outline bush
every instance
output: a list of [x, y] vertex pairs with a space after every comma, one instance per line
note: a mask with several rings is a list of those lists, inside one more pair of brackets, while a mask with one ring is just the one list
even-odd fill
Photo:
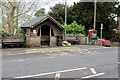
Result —
[[22, 28], [17, 28], [16, 34], [15, 35], [13, 34], [8, 33], [4, 31], [0, 31], [0, 38], [7, 39], [25, 39], [24, 32], [25, 34], [24, 30], [20, 29]]
[[85, 36], [85, 30], [84, 32], [85, 28], [85, 27], [80, 24], [79, 26], [76, 21], [72, 21], [74, 22], [70, 24], [66, 26], [65, 25], [67, 34], [84, 34]]
[[0, 31], [0, 38], [7, 38], [5, 37], [10, 36], [10, 34], [6, 32], [2, 31]]
[[17, 34], [24, 34], [25, 33], [23, 29], [19, 28], [17, 28]]
[[120, 32], [112, 32], [112, 34], [110, 36], [110, 41], [115, 42], [115, 41], [120, 42]]

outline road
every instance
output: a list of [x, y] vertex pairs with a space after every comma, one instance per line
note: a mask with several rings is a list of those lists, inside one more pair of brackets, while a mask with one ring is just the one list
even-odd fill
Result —
[[84, 45], [84, 47], [78, 46], [69, 47], [45, 48], [29, 48], [11, 49], [3, 49], [2, 64], [2, 77], [5, 78], [12, 78], [10, 79], [17, 78], [55, 78], [56, 75], [56, 77], [65, 78], [75, 78], [79, 79], [90, 78], [118, 78], [118, 64], [120, 64], [118, 61], [118, 47], [100, 47], [90, 46]]

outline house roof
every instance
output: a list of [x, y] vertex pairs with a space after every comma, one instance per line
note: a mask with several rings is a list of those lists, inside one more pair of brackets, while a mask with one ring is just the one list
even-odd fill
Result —
[[28, 21], [30, 22], [25, 23], [20, 27], [23, 28], [27, 28], [28, 27], [33, 28], [34, 26], [39, 24], [43, 22], [47, 19], [49, 19], [59, 26], [61, 29], [64, 29], [62, 25], [53, 18], [50, 16], [39, 16], [41, 17], [36, 17], [35, 19]]

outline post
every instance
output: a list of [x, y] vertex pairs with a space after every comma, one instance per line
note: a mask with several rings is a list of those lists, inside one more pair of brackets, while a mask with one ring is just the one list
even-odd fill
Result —
[[51, 36], [51, 26], [50, 28], [50, 38]]
[[94, 29], [95, 31], [96, 23], [96, 0], [94, 0], [94, 23], [93, 27], [94, 25]]
[[101, 41], [101, 46], [102, 44], [102, 34], [103, 36], [102, 32], [103, 28], [103, 24], [101, 22], [101, 37], [100, 35]]
[[50, 34], [49, 41], [50, 39], [49, 46], [51, 46], [51, 26], [50, 28]]
[[[67, 0], [65, 0], [65, 26], [67, 25]], [[65, 28], [64, 35], [64, 39], [66, 42], [66, 28]]]
[[31, 43], [30, 45], [31, 41], [30, 43], [31, 39], [30, 41], [30, 34], [31, 36], [30, 32], [31, 34], [31, 29], [29, 27], [27, 30], [28, 35], [27, 36], [27, 46], [30, 47], [31, 47]]
[[41, 25], [39, 29], [40, 29], [40, 47], [42, 45], [41, 38]]

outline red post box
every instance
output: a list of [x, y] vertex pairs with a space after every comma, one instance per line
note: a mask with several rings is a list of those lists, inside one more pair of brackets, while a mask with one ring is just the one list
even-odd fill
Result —
[[89, 36], [94, 36], [94, 31], [96, 30], [89, 30]]

